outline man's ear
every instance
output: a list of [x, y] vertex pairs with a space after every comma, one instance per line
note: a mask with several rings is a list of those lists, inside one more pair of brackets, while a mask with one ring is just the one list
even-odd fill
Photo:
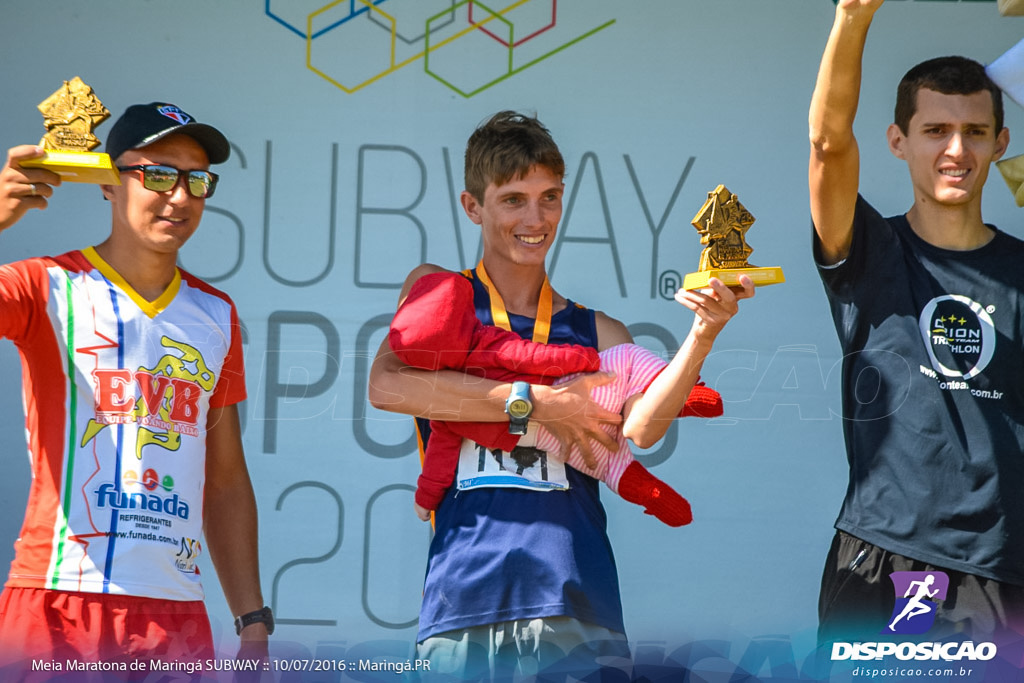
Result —
[[112, 197], [113, 191], [113, 186], [109, 185], [99, 185], [104, 199], [110, 201]]
[[905, 136], [897, 124], [891, 123], [887, 130], [887, 138], [890, 151], [893, 155], [900, 159], [905, 159], [903, 148], [903, 144], [905, 140]]
[[481, 213], [482, 207], [475, 197], [469, 192], [464, 190], [460, 196], [460, 202], [466, 214], [472, 222], [478, 225], [482, 224], [482, 218]]
[[1009, 129], [1005, 127], [997, 134], [996, 143], [996, 149], [992, 160], [995, 161], [999, 160], [1006, 152], [1010, 139]]

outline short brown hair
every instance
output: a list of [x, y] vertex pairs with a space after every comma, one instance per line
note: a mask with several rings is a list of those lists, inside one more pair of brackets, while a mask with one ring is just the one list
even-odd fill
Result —
[[908, 134], [910, 121], [917, 109], [917, 92], [922, 89], [929, 89], [945, 95], [970, 95], [978, 92], [987, 91], [991, 94], [995, 121], [995, 133], [997, 134], [1003, 129], [1004, 117], [1001, 89], [987, 76], [984, 66], [971, 59], [958, 56], [949, 56], [931, 59], [916, 65], [905, 74], [898, 87], [894, 116], [894, 121], [904, 134]]
[[490, 183], [501, 185], [515, 178], [521, 178], [535, 166], [545, 167], [561, 179], [565, 174], [565, 162], [549, 131], [537, 118], [510, 111], [503, 111], [495, 114], [477, 128], [469, 139], [465, 154], [465, 189], [479, 202], [483, 203], [485, 190]]

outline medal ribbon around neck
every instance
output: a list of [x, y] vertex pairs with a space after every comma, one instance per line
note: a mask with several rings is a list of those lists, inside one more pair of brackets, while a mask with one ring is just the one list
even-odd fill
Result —
[[[553, 307], [553, 292], [548, 279], [545, 275], [540, 294], [534, 327], [532, 341], [539, 343], [547, 343], [550, 332]], [[489, 277], [481, 260], [476, 269], [478, 277], [489, 293], [492, 317], [495, 325], [507, 331], [512, 331], [510, 320], [502, 298]]]

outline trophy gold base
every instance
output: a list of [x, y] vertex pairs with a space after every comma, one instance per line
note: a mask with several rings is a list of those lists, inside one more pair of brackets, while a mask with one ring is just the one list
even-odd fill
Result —
[[709, 287], [709, 281], [712, 277], [717, 278], [730, 287], [739, 286], [739, 277], [746, 274], [753, 282], [754, 286], [762, 286], [786, 282], [781, 267], [745, 267], [743, 268], [721, 269], [714, 269], [686, 274], [682, 289], [689, 290], [700, 289]]
[[1013, 157], [1000, 160], [996, 164], [1010, 190], [1014, 195], [1017, 207], [1024, 207], [1024, 155], [1018, 155]]
[[20, 162], [22, 167], [44, 168], [60, 175], [63, 181], [89, 183], [109, 185], [120, 185], [119, 171], [113, 166], [109, 155], [104, 153], [48, 150], [43, 157]]

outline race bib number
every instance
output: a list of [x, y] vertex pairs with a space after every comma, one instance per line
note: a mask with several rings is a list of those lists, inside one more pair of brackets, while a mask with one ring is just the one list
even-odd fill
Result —
[[508, 487], [542, 491], [567, 490], [569, 486], [565, 471], [565, 464], [557, 459], [549, 458], [546, 452], [529, 446], [521, 446], [510, 452], [486, 448], [464, 438], [461, 448], [456, 482], [458, 490], [492, 487]]

